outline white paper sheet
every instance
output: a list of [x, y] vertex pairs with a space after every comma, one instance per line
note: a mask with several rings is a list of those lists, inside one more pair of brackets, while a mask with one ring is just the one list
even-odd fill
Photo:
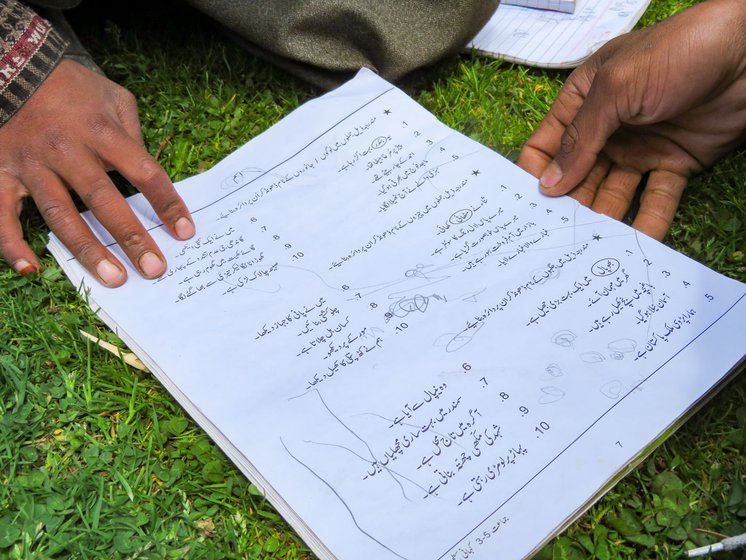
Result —
[[140, 195], [130, 200], [169, 259], [169, 272], [159, 281], [142, 280], [132, 269], [126, 286], [110, 291], [93, 281], [52, 236], [49, 246], [75, 285], [82, 283], [92, 306], [142, 359], [185, 408], [268, 497], [321, 559], [509, 559], [525, 557], [577, 514], [591, 496], [719, 382], [745, 354], [746, 289], [620, 223], [588, 211], [570, 199], [541, 197], [534, 179], [497, 154], [446, 127], [406, 95], [370, 72], [363, 72], [341, 88], [307, 104], [207, 172], [178, 184], [196, 219], [197, 236], [184, 244], [170, 239]]
[[649, 5], [650, 0], [577, 0], [574, 13], [563, 13], [501, 4], [485, 27], [478, 33], [469, 46], [477, 51], [512, 62], [548, 68], [571, 68], [580, 64], [609, 40], [631, 30]]

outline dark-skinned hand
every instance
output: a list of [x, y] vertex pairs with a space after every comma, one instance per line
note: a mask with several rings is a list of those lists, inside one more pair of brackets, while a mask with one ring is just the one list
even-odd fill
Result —
[[0, 130], [0, 254], [20, 273], [39, 270], [39, 262], [24, 238], [19, 218], [23, 198], [31, 196], [49, 227], [82, 265], [108, 287], [117, 287], [126, 281], [126, 270], [109, 250], [100, 243], [80, 216], [69, 191], [75, 192], [120, 245], [131, 262], [144, 278], [159, 277], [166, 269], [165, 259], [156, 244], [132, 211], [106, 172], [116, 170], [142, 192], [166, 227], [178, 239], [188, 239], [194, 235], [195, 229], [189, 212], [164, 170], [147, 152], [143, 144], [136, 104], [133, 95], [124, 88], [70, 60], [63, 60], [22, 107]]
[[746, 3], [742, 0], [708, 0], [651, 27], [629, 33], [609, 42], [571, 74], [547, 115], [523, 148], [517, 164], [540, 179], [541, 192], [553, 196], [567, 194], [596, 211], [620, 220], [626, 215], [642, 178], [648, 174], [633, 227], [657, 239], [662, 239], [670, 227], [683, 191], [690, 177], [713, 163], [740, 143], [746, 130]]

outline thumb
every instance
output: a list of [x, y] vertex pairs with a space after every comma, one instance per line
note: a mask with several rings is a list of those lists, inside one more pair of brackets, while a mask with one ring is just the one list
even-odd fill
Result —
[[597, 74], [583, 103], [573, 118], [565, 128], [561, 138], [559, 148], [554, 158], [547, 166], [540, 177], [540, 187], [545, 194], [555, 196], [565, 194], [577, 186], [588, 175], [595, 164], [599, 154], [609, 138], [619, 127], [621, 123], [617, 109], [615, 91], [623, 91], [623, 84], [618, 88], [610, 87], [602, 76]]

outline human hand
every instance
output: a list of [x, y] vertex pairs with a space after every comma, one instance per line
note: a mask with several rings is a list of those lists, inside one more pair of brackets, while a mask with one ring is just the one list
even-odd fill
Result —
[[686, 10], [654, 26], [627, 34], [609, 42], [571, 74], [547, 115], [524, 147], [517, 164], [539, 178], [543, 193], [554, 196], [567, 194], [596, 211], [621, 220], [627, 212], [643, 175], [649, 172], [633, 227], [661, 240], [669, 229], [688, 178], [711, 164], [738, 145], [746, 131], [746, 3], [741, 0], [709, 0]]
[[188, 239], [194, 235], [194, 227], [189, 211], [175, 190], [166, 173], [144, 148], [135, 100], [129, 91], [73, 61], [63, 60], [15, 115], [0, 128], [0, 253], [18, 272], [25, 273], [40, 269], [38, 259], [24, 239], [19, 217], [22, 199], [30, 195], [50, 228], [83, 266], [108, 287], [117, 287], [126, 281], [125, 269], [112, 253], [99, 242], [77, 211], [68, 189], [74, 190], [105, 228], [109, 231], [142, 276], [149, 278], [160, 276], [166, 269], [165, 259], [157, 246], [107, 175], [107, 170], [116, 170], [143, 193], [169, 231], [178, 239]]

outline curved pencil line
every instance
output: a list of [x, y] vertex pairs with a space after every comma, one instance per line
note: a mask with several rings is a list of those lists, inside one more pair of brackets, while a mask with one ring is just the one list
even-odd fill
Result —
[[365, 462], [368, 463], [370, 459], [368, 459], [349, 448], [343, 445], [332, 443], [320, 442], [312, 440], [303, 440], [304, 443], [308, 443], [316, 445], [323, 446], [336, 447], [347, 451], [351, 454]]
[[[430, 429], [426, 430], [433, 433], [436, 435], [444, 438], [447, 437], [453, 441], [455, 445], [465, 451], [467, 448], [458, 443], [455, 439], [450, 436], [446, 436], [445, 434], [441, 433], [431, 427]], [[382, 419], [393, 423], [393, 420], [379, 414], [370, 412], [364, 412], [354, 415], [357, 416], [363, 416], [368, 415], [381, 418]], [[407, 422], [402, 421], [399, 425], [410, 427], [416, 429], [421, 430], [421, 427], [415, 424]]]
[[315, 392], [321, 402], [328, 413], [348, 431], [364, 445], [370, 454], [372, 459], [377, 460], [375, 455], [367, 442], [363, 439], [357, 434], [338, 417], [328, 406], [321, 395], [317, 388], [312, 391]]
[[[316, 393], [319, 399], [330, 415], [356, 438], [361, 441], [368, 451], [372, 459], [376, 461], [379, 461], [367, 442], [357, 434], [348, 426], [335, 414], [331, 410], [326, 403], [318, 390], [314, 390]], [[383, 467], [386, 472], [391, 476], [394, 481], [400, 488], [402, 492], [402, 496], [409, 501], [412, 500], [407, 496], [403, 486], [399, 480], [394, 477], [392, 473], [399, 475], [387, 467]], [[412, 481], [411, 482], [417, 487], [424, 491], [424, 489]], [[407, 478], [402, 476], [405, 480], [409, 480]]]
[[[382, 467], [389, 475], [399, 487], [402, 493], [402, 497], [408, 501], [414, 501], [406, 495], [406, 492], [403, 486], [397, 477], [398, 477], [412, 484], [424, 492], [428, 490], [421, 486], [414, 481], [394, 470], [388, 467]], [[347, 451], [367, 463], [369, 463], [369, 460], [348, 447], [339, 444], [331, 443], [319, 442], [311, 440], [304, 440], [304, 443], [308, 443], [323, 446], [336, 447]]]
[[406, 557], [402, 556], [384, 544], [360, 527], [354, 514], [343, 498], [339, 495], [335, 488], [331, 485], [311, 468], [294, 455], [287, 447], [281, 436], [280, 441], [283, 447], [290, 457], [310, 472], [315, 477], [325, 485], [326, 485], [337, 498], [347, 511], [358, 530], [374, 542], [397, 557], [403, 560], [408, 560]]

